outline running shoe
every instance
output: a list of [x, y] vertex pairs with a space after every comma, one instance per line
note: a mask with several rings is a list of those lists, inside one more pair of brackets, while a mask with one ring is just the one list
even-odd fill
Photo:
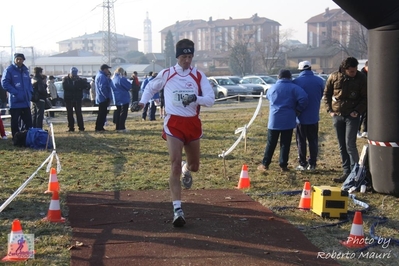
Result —
[[179, 208], [174, 211], [173, 226], [176, 227], [183, 227], [186, 222], [184, 216], [183, 210], [180, 208]]
[[296, 167], [296, 170], [301, 171], [307, 170], [308, 165], [307, 167], [307, 165], [304, 166], [300, 165]]
[[182, 167], [182, 182], [183, 186], [187, 189], [190, 189], [192, 185], [193, 182], [191, 172], [189, 171], [184, 172], [183, 169], [185, 167], [183, 167], [186, 163], [186, 161], [182, 161], [181, 165]]

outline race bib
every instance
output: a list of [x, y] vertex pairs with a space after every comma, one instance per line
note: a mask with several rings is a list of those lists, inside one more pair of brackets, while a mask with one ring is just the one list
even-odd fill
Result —
[[174, 90], [173, 93], [173, 105], [176, 106], [183, 106], [182, 101], [182, 100], [185, 94], [186, 95], [193, 94], [193, 90], [190, 90], [182, 89], [180, 90]]

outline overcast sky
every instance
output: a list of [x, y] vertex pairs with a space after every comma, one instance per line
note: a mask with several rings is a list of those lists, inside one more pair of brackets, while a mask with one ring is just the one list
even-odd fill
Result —
[[[171, 0], [154, 0], [150, 1], [138, 0], [116, 0], [114, 4], [114, 8], [116, 32], [140, 39], [139, 50], [143, 51], [143, 25], [147, 11], [152, 24], [153, 52], [161, 52], [160, 31], [178, 21], [194, 19], [228, 19], [248, 18], [256, 13], [260, 16], [277, 21], [283, 26], [279, 28], [283, 31], [289, 30], [292, 34], [292, 38], [306, 44], [306, 21], [311, 17], [324, 12], [327, 7], [331, 9], [340, 8], [331, 0], [204, 0], [195, 1]], [[86, 33], [93, 33], [103, 29], [103, 0], [42, 0], [38, 1], [26, 0], [2, 1], [0, 8], [1, 15], [0, 34], [0, 46], [11, 46], [10, 38], [11, 26], [14, 26], [15, 46], [33, 46], [37, 49], [44, 50], [58, 50], [57, 42], [74, 37], [80, 36]], [[0, 51], [10, 51], [10, 48], [0, 47]]]

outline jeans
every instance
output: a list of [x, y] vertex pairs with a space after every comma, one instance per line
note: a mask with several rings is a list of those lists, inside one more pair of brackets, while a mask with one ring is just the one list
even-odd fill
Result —
[[129, 91], [131, 99], [131, 103], [132, 103], [139, 100], [139, 91], [137, 90], [131, 90]]
[[155, 101], [151, 101], [150, 104], [150, 121], [152, 121], [156, 120], [155, 115], [156, 117], [156, 111], [157, 107], [155, 103]]
[[[317, 159], [318, 153], [318, 123], [308, 125], [298, 124], [296, 128], [296, 141], [298, 149], [299, 161], [300, 166], [306, 166], [307, 164], [311, 165], [316, 166]], [[307, 163], [307, 141], [309, 148], [309, 160]]]
[[76, 117], [78, 126], [80, 131], [84, 131], [84, 124], [83, 120], [82, 111], [81, 101], [65, 101], [66, 111], [67, 109], [67, 114], [68, 126], [69, 130], [74, 131], [74, 122], [73, 112], [75, 108]]
[[267, 143], [266, 146], [264, 156], [262, 162], [266, 167], [270, 164], [276, 147], [278, 142], [280, 136], [280, 148], [279, 167], [288, 167], [288, 162], [291, 143], [293, 129], [285, 130], [274, 130], [268, 129]]
[[43, 128], [43, 121], [44, 117], [45, 101], [42, 99], [41, 99], [37, 102], [32, 102], [32, 106], [31, 110], [32, 114], [32, 127], [37, 128]]
[[129, 106], [129, 104], [125, 104], [123, 105], [119, 105], [117, 106], [117, 110], [115, 110], [114, 115], [116, 127], [116, 130], [122, 130], [126, 129], [125, 126], [125, 124], [128, 112]]
[[25, 108], [12, 108], [8, 111], [10, 111], [11, 119], [11, 128], [13, 139], [15, 135], [15, 134], [20, 131], [19, 124], [19, 122], [20, 118], [23, 122], [25, 130], [26, 129], [28, 129], [32, 127], [32, 120], [31, 111], [29, 107]]
[[143, 109], [142, 114], [142, 119], [145, 120], [146, 120], [147, 114], [150, 104], [149, 102], [147, 103], [146, 104]]
[[363, 123], [363, 132], [367, 132], [367, 112], [364, 112], [361, 116], [360, 118], [359, 127], [358, 131], [361, 132], [361, 130], [362, 132], [361, 127]]
[[98, 104], [99, 107], [98, 116], [97, 115], [95, 130], [98, 131], [104, 130], [104, 123], [106, 122], [106, 118], [108, 111], [109, 102], [110, 102], [108, 98], [107, 100]]
[[[4, 101], [0, 99], [0, 108], [2, 108], [2, 109], [7, 107], [7, 101]], [[1, 115], [5, 115], [6, 114], [6, 110], [1, 110]]]
[[359, 116], [355, 117], [347, 116], [333, 116], [333, 122], [337, 137], [338, 141], [341, 158], [342, 162], [342, 166], [345, 174], [349, 174], [354, 166], [359, 160], [359, 155], [356, 144], [357, 137], [357, 133], [359, 126], [360, 118]]

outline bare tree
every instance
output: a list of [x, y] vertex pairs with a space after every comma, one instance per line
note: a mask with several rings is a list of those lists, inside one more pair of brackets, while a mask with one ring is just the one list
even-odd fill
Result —
[[255, 53], [254, 58], [258, 59], [253, 63], [258, 67], [254, 67], [264, 72], [269, 73], [275, 72], [275, 69], [285, 66], [285, 53], [291, 49], [293, 49], [288, 45], [288, 41], [292, 34], [290, 29], [286, 31], [281, 33], [275, 33], [270, 35], [265, 38], [264, 42], [256, 43], [255, 49]]
[[351, 23], [350, 31], [340, 31], [340, 35], [344, 37], [340, 40], [336, 38], [329, 40], [329, 44], [333, 46], [339, 47], [347, 56], [352, 56], [360, 59], [363, 58], [367, 58], [368, 52], [368, 33], [366, 28], [356, 21]]
[[238, 37], [233, 40], [230, 35], [230, 40], [228, 44], [230, 50], [229, 63], [229, 67], [232, 73], [239, 75], [244, 76], [252, 71], [251, 64], [252, 66], [252, 61], [251, 54], [249, 48], [252, 39], [254, 38], [255, 30], [245, 34], [242, 33], [241, 28], [235, 32]]

